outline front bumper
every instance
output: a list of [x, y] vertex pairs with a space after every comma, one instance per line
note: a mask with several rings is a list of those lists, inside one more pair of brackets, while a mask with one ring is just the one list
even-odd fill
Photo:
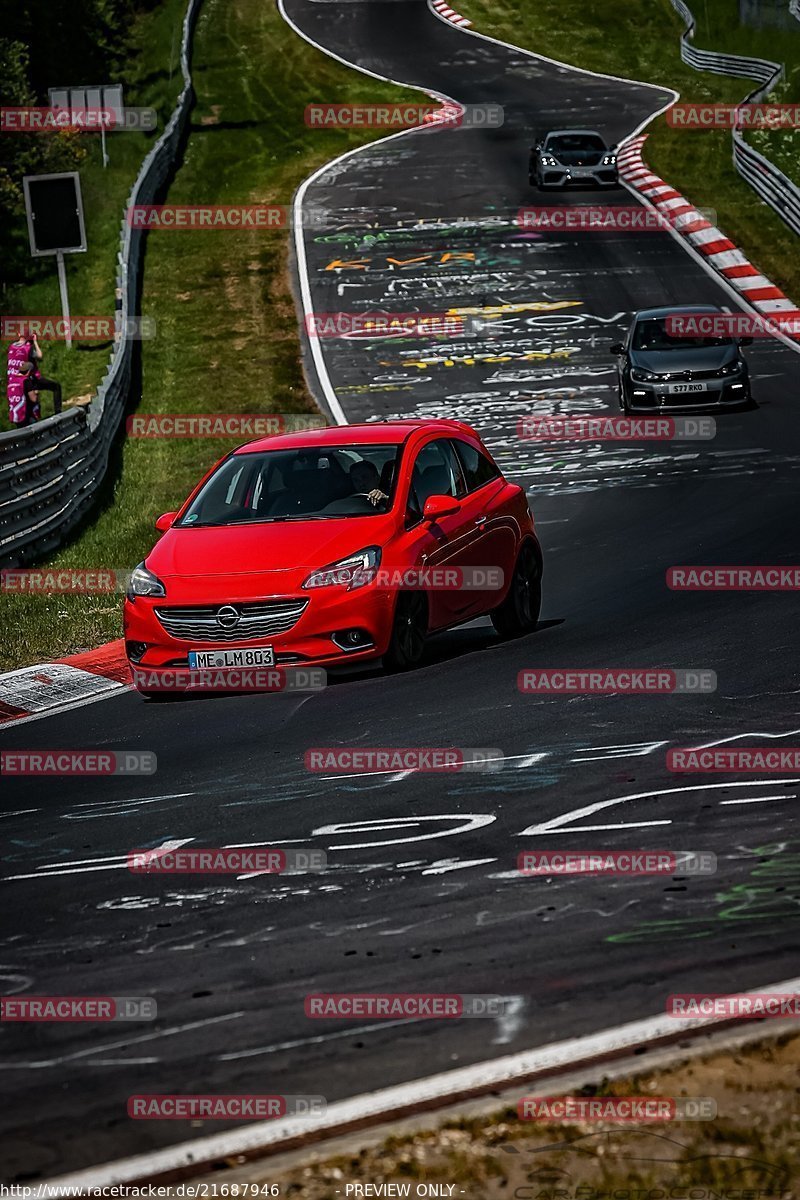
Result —
[[668, 392], [666, 384], [636, 382], [629, 380], [624, 386], [629, 409], [634, 412], [653, 412], [682, 409], [701, 410], [717, 410], [721, 408], [739, 406], [750, 401], [750, 379], [745, 375], [737, 377], [704, 380], [704, 391], [673, 393]]
[[[338, 586], [271, 598], [282, 601], [294, 599], [309, 601], [292, 628], [284, 632], [238, 640], [234, 637], [176, 636], [166, 630], [156, 610], [185, 609], [203, 605], [196, 597], [183, 601], [169, 593], [166, 598], [138, 597], [132, 601], [126, 598], [123, 612], [126, 652], [131, 665], [140, 668], [188, 668], [189, 650], [243, 650], [269, 646], [273, 648], [276, 667], [309, 666], [332, 667], [346, 663], [380, 658], [388, 651], [394, 608], [394, 596], [371, 585], [348, 592]], [[345, 649], [333, 639], [351, 630], [359, 630], [364, 642], [353, 649]], [[253, 596], [242, 600], [234, 596], [207, 601], [205, 607], [227, 604], [253, 604]]]
[[596, 186], [618, 185], [618, 169], [614, 166], [608, 167], [578, 168], [544, 167], [540, 168], [541, 187], [565, 188], [573, 185]]

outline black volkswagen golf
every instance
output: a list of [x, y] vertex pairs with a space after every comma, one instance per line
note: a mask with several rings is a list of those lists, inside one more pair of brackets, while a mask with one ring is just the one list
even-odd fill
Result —
[[694, 335], [685, 314], [721, 314], [721, 309], [711, 305], [653, 308], [636, 313], [625, 341], [611, 346], [611, 352], [618, 359], [619, 406], [626, 412], [648, 412], [679, 408], [703, 409], [748, 406], [752, 403], [748, 367], [740, 348], [751, 343], [752, 338]]

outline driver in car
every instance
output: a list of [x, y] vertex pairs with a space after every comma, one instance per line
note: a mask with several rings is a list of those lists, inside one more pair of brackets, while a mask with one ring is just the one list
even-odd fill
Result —
[[388, 500], [388, 496], [380, 489], [380, 477], [377, 469], [374, 464], [366, 460], [360, 460], [352, 465], [349, 471], [349, 477], [355, 494], [365, 494], [374, 507], [383, 501]]

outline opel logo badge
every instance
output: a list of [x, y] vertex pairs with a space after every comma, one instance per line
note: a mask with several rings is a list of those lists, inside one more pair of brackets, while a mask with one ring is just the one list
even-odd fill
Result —
[[225, 605], [218, 609], [216, 616], [217, 623], [224, 629], [231, 629], [238, 625], [240, 618], [240, 613], [233, 605]]

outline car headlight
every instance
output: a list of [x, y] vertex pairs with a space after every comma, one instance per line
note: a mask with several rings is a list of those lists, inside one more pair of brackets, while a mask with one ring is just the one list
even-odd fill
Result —
[[631, 368], [631, 379], [635, 382], [657, 382], [663, 377], [657, 373], [636, 368]]
[[742, 364], [736, 360], [725, 365], [718, 369], [717, 374], [720, 376], [727, 376], [737, 374], [742, 370]]
[[541, 162], [543, 166], [552, 167], [558, 166], [558, 160], [553, 155], [547, 154], [541, 154]]
[[603, 158], [601, 165], [606, 166], [611, 166], [616, 164], [616, 154], [612, 153], [606, 153]]
[[372, 546], [346, 558], [333, 563], [314, 572], [306, 578], [302, 585], [303, 589], [308, 589], [331, 586], [345, 586], [348, 591], [366, 585], [372, 581], [381, 559], [380, 547]]
[[162, 581], [145, 567], [144, 561], [135, 567], [130, 576], [126, 592], [127, 598], [133, 600], [138, 596], [151, 596], [162, 597], [166, 596], [166, 588]]

